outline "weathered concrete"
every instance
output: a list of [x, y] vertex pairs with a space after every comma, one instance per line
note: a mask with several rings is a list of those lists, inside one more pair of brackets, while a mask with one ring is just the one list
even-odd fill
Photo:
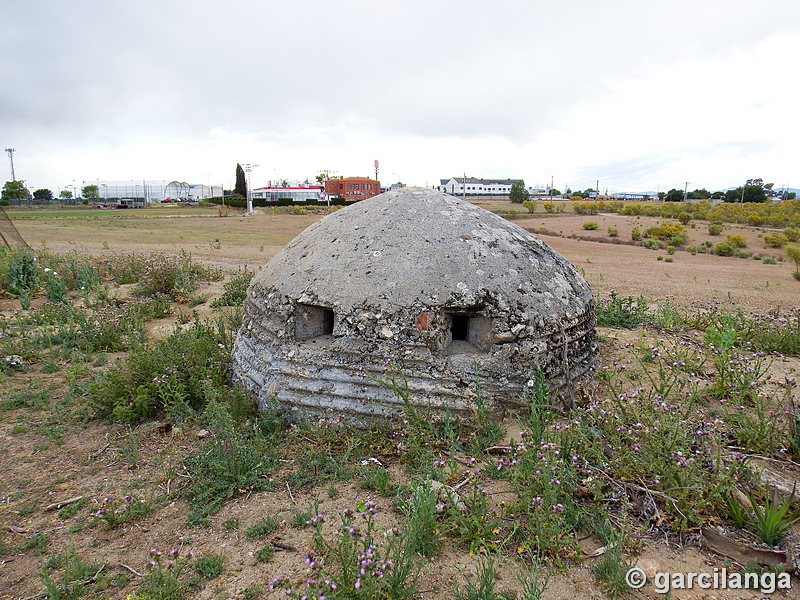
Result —
[[283, 249], [253, 278], [244, 307], [244, 318], [233, 352], [234, 373], [256, 396], [261, 406], [275, 401], [302, 412], [332, 410], [355, 414], [387, 414], [400, 405], [393, 392], [377, 381], [389, 361], [404, 374], [413, 399], [438, 409], [470, 410], [474, 405], [475, 373], [479, 375], [485, 399], [495, 405], [517, 406], [524, 401], [527, 383], [541, 366], [552, 390], [563, 392], [587, 374], [598, 360], [593, 297], [587, 283], [569, 262], [532, 234], [480, 207], [432, 190], [409, 188], [386, 193], [332, 213], [305, 230]]

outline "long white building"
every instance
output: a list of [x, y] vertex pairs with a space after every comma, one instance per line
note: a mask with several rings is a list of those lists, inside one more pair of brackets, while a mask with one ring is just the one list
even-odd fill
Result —
[[[480, 196], [487, 197], [507, 198], [511, 190], [512, 184], [522, 180], [516, 179], [485, 179], [469, 177], [445, 179], [440, 179], [439, 191], [452, 195], [461, 197], [465, 196], [470, 197]], [[532, 195], [536, 193], [535, 189], [529, 187], [528, 190]]]
[[[199, 184], [190, 184], [185, 182], [161, 180], [125, 180], [121, 181], [85, 181], [82, 185], [97, 185], [100, 200], [134, 199], [148, 203], [162, 202], [166, 200], [179, 201], [195, 201], [207, 198], [222, 196], [222, 186]], [[80, 195], [80, 188], [76, 191]]]

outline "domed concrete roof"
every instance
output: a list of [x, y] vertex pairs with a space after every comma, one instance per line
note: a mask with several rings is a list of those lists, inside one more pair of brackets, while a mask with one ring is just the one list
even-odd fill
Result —
[[565, 259], [531, 233], [485, 209], [451, 196], [429, 190], [406, 188], [365, 200], [330, 215], [310, 226], [275, 256], [257, 277], [257, 282], [266, 282], [290, 296], [300, 297], [304, 292], [324, 290], [327, 303], [346, 309], [365, 303], [409, 306], [421, 300], [438, 305], [449, 301], [468, 304], [486, 290], [501, 292], [505, 302], [518, 303], [542, 316], [580, 310], [592, 297], [587, 283]]
[[597, 358], [594, 330], [593, 296], [586, 282], [569, 262], [528, 231], [480, 207], [433, 190], [405, 188], [380, 195], [332, 213], [306, 229], [274, 257], [253, 279], [244, 308], [245, 315], [234, 352], [234, 367], [263, 403], [273, 398], [299, 408], [314, 406], [369, 412], [392, 403], [391, 394], [379, 393], [369, 378], [352, 379], [354, 370], [377, 371], [390, 355], [410, 382], [434, 402], [454, 409], [469, 409], [470, 393], [466, 388], [478, 369], [483, 389], [499, 403], [518, 403], [537, 367], [543, 368], [553, 389], [560, 389], [586, 374]]

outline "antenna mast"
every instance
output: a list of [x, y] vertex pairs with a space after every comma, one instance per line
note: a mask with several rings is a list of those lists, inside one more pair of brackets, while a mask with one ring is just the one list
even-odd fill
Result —
[[16, 181], [15, 176], [14, 166], [13, 155], [16, 149], [12, 148], [6, 148], [5, 150], [9, 155], [11, 171], [12, 181]]

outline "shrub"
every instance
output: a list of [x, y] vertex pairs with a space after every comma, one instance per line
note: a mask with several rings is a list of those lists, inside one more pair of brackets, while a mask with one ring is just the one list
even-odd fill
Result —
[[618, 228], [613, 226], [609, 226], [607, 230], [609, 237], [618, 237], [619, 233]]
[[543, 204], [544, 210], [548, 213], [554, 213], [556, 212], [555, 203], [548, 201]]
[[727, 243], [737, 248], [743, 248], [747, 246], [747, 240], [743, 235], [739, 234], [727, 235]]
[[674, 222], [665, 222], [660, 225], [649, 227], [645, 232], [645, 236], [654, 239], [668, 241], [669, 245], [678, 246], [684, 245], [688, 240], [688, 231], [685, 226], [680, 223]]
[[714, 245], [713, 249], [713, 253], [722, 256], [732, 256], [736, 253], [737, 249], [736, 247], [728, 242], [721, 242]]
[[573, 206], [573, 210], [576, 214], [585, 215], [583, 214], [590, 215], [598, 214], [599, 210], [597, 203], [593, 202], [574, 202], [572, 206]]
[[209, 400], [218, 397], [241, 403], [240, 389], [227, 387], [231, 338], [222, 320], [214, 324], [196, 322], [184, 331], [177, 330], [166, 339], [152, 341], [134, 348], [125, 361], [121, 361], [103, 373], [90, 387], [90, 403], [100, 418], [131, 423], [149, 417], [159, 410], [166, 410], [177, 416], [187, 416], [194, 411], [201, 411]]
[[783, 233], [786, 238], [790, 242], [794, 243], [800, 241], [800, 229], [789, 227], [784, 229]]
[[784, 251], [785, 251], [789, 259], [793, 261], [796, 269], [795, 274], [795, 278], [798, 278], [798, 274], [800, 274], [800, 247], [793, 244], [789, 244], [784, 247]]
[[527, 209], [529, 213], [534, 213], [536, 209], [536, 204], [534, 201], [526, 200], [522, 202], [522, 206], [526, 209]]
[[764, 222], [764, 217], [754, 212], [749, 212], [746, 216], [746, 220], [749, 225], [756, 227], [762, 225]]
[[223, 557], [220, 553], [216, 555], [209, 555], [196, 558], [195, 569], [197, 573], [207, 579], [212, 579], [219, 576], [223, 570]]
[[708, 231], [710, 235], [714, 236], [719, 235], [722, 233], [723, 229], [723, 225], [719, 223], [713, 223], [708, 226]]
[[3, 260], [0, 263], [0, 273], [3, 277], [3, 288], [13, 296], [27, 296], [37, 285], [37, 273], [35, 260], [32, 252], [26, 248], [22, 248], [0, 253]]
[[763, 238], [764, 243], [771, 247], [780, 248], [786, 245], [789, 241], [788, 237], [783, 233], [776, 232], [776, 233], [767, 234]]
[[224, 293], [210, 304], [212, 308], [226, 306], [241, 306], [244, 302], [249, 284], [255, 274], [246, 270], [232, 274], [229, 280], [223, 286]]
[[692, 216], [690, 213], [686, 212], [681, 212], [678, 216], [678, 220], [681, 224], [686, 225], [692, 220]]
[[654, 250], [660, 249], [661, 245], [658, 241], [654, 239], [649, 238], [644, 240], [643, 239], [642, 245], [646, 248], [653, 250]]
[[632, 241], [639, 241], [642, 239], [642, 235], [639, 228], [634, 226], [631, 232], [631, 237]]
[[762, 263], [772, 265], [777, 264], [777, 260], [774, 258], [770, 256], [762, 256], [761, 259]]
[[598, 223], [593, 221], [587, 221], [589, 222], [584, 222], [582, 226], [584, 230], [594, 230], [598, 229]]
[[608, 299], [598, 299], [596, 311], [597, 325], [602, 327], [625, 328], [633, 328], [642, 323], [651, 321], [652, 317], [649, 312], [646, 299], [642, 296], [635, 298], [630, 296], [626, 297], [619, 297], [616, 292], [612, 291]]
[[676, 248], [673, 246], [667, 246], [666, 250], [667, 254], [672, 255], [674, 255], [676, 251]]
[[[205, 523], [209, 515], [219, 510], [227, 499], [242, 493], [271, 489], [275, 485], [269, 476], [279, 464], [275, 455], [279, 437], [284, 424], [270, 411], [262, 411], [257, 418], [246, 421], [236, 419], [230, 407], [218, 402], [211, 402], [202, 416], [213, 434], [203, 447], [188, 456], [184, 463], [192, 476], [183, 494], [189, 501], [190, 510], [187, 521], [191, 526]], [[262, 523], [262, 527], [248, 528], [249, 538], [270, 527], [270, 523]]]

